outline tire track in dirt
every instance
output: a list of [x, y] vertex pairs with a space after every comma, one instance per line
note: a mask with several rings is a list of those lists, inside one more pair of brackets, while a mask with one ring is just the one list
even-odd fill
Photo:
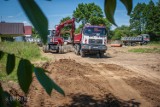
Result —
[[102, 63], [98, 64], [95, 65], [99, 66], [94, 69], [98, 69], [96, 70], [100, 69], [102, 70], [99, 70], [101, 75], [106, 78], [109, 83], [109, 86], [112, 88], [109, 88], [110, 92], [114, 94], [116, 96], [124, 100], [130, 99], [134, 99], [136, 102], [140, 102], [142, 107], [149, 107], [151, 106], [150, 103], [149, 103], [145, 100], [144, 99], [141, 95], [140, 97], [140, 93], [132, 87], [125, 82], [127, 81], [124, 81], [124, 77], [125, 78], [137, 77], [138, 75], [134, 72], [121, 66], [114, 64], [107, 64]]
[[[145, 106], [143, 107], [150, 106], [148, 107], [152, 106], [153, 107], [153, 106], [157, 107], [160, 106], [160, 89], [160, 85], [157, 79], [152, 79], [146, 78], [146, 76], [141, 75], [131, 70], [125, 68], [121, 66], [114, 64], [100, 64], [99, 66], [104, 68], [105, 69], [109, 72], [110, 77], [115, 76], [119, 76], [115, 78], [118, 80], [116, 81], [114, 80], [110, 82], [112, 85], [114, 87], [113, 89], [112, 87], [112, 93], [113, 93], [120, 96], [120, 98], [123, 98], [124, 95], [119, 94], [122, 93], [126, 93], [126, 96], [134, 97], [138, 99], [139, 99], [142, 104], [141, 106]], [[120, 89], [124, 91], [121, 92], [117, 92], [119, 93], [114, 92], [114, 89], [115, 87], [116, 89]], [[103, 70], [103, 72], [101, 71], [104, 76], [105, 74]], [[118, 85], [113, 85], [115, 83]], [[148, 103], [146, 102], [150, 102], [151, 104]], [[123, 84], [123, 86], [120, 85]], [[142, 99], [144, 98], [145, 100]], [[110, 81], [109, 79], [108, 81]], [[113, 82], [114, 81], [116, 82]], [[126, 87], [123, 87], [124, 86]], [[143, 105], [144, 104], [146, 105]]]
[[156, 84], [144, 79], [145, 78], [138, 77], [140, 78], [135, 77], [131, 78], [125, 79], [126, 83], [131, 86], [135, 89], [139, 91], [142, 96], [148, 101], [152, 103], [152, 107], [159, 107], [160, 105], [160, 85]]

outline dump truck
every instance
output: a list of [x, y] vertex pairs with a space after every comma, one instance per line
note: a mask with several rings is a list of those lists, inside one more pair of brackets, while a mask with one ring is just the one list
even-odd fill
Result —
[[125, 46], [133, 46], [137, 44], [144, 45], [146, 45], [150, 40], [150, 36], [147, 34], [142, 34], [136, 37], [122, 37], [121, 40]]

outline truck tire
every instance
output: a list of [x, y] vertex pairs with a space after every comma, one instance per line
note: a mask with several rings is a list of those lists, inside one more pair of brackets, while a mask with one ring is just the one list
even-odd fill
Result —
[[81, 57], [85, 57], [85, 53], [81, 50], [80, 51], [80, 55]]
[[104, 53], [100, 53], [100, 58], [103, 58], [104, 57]]
[[48, 53], [49, 51], [49, 46], [48, 45], [44, 45], [43, 47], [43, 51], [44, 53]]
[[56, 51], [56, 53], [59, 53], [59, 47]]
[[100, 56], [101, 58], [100, 53], [98, 53], [96, 54], [97, 58], [100, 58]]
[[132, 46], [136, 46], [136, 43], [132, 42], [131, 45]]
[[62, 54], [64, 53], [64, 47], [63, 46], [59, 46], [59, 53]]
[[80, 51], [80, 47], [81, 46], [77, 45], [75, 47], [75, 54], [78, 55], [80, 54], [79, 49]]

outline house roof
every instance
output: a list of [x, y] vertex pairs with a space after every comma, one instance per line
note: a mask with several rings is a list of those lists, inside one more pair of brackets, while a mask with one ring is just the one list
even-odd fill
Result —
[[24, 24], [22, 23], [9, 23], [1, 22], [0, 25], [0, 35], [11, 35], [9, 36], [16, 35], [24, 35]]
[[32, 35], [32, 26], [24, 26], [25, 31], [25, 35]]

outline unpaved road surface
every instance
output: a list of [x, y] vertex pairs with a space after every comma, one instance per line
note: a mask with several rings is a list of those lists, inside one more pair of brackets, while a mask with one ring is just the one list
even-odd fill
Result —
[[33, 107], [140, 107], [160, 107], [160, 54], [154, 54], [142, 53], [144, 54], [136, 53], [129, 53], [126, 46], [121, 48], [109, 48], [105, 57], [103, 58], [97, 58], [93, 55], [89, 55], [83, 58], [74, 54], [73, 52], [65, 53], [66, 54], [43, 53], [44, 56], [48, 57], [51, 61], [40, 65], [44, 68], [49, 71], [48, 75], [60, 86], [64, 89], [66, 95], [65, 97], [53, 90], [51, 96], [48, 96], [47, 94], [35, 77], [28, 96], [29, 100], [27, 102], [26, 106]]

